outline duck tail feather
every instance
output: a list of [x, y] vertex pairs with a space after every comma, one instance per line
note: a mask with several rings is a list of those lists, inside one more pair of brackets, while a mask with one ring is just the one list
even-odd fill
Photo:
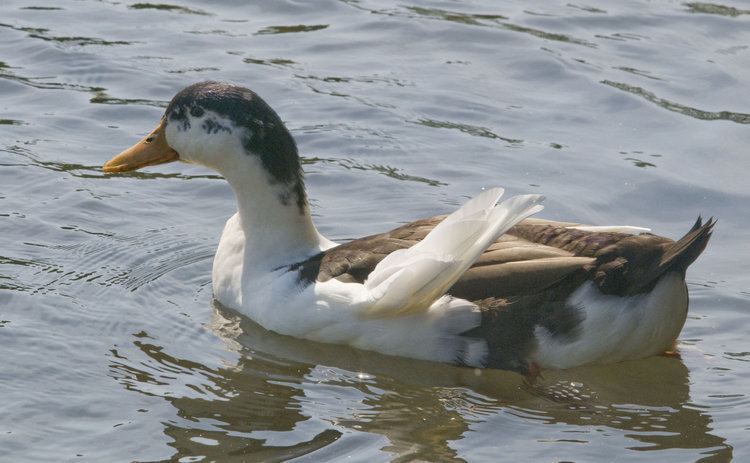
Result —
[[711, 216], [704, 224], [700, 215], [696, 222], [687, 234], [667, 247], [661, 259], [659, 266], [663, 273], [670, 271], [676, 271], [684, 273], [687, 269], [698, 257], [705, 249], [711, 237], [716, 220]]
[[704, 250], [710, 238], [716, 221], [711, 217], [705, 224], [700, 216], [690, 230], [681, 238], [675, 241], [649, 234], [628, 237], [608, 248], [602, 254], [597, 256], [597, 261], [590, 269], [594, 271], [593, 278], [603, 293], [627, 296], [649, 291], [666, 273], [677, 272], [684, 276], [686, 270]]

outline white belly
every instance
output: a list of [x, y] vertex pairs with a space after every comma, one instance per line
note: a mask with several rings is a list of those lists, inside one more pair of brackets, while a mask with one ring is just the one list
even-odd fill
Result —
[[683, 277], [677, 273], [665, 275], [651, 292], [629, 297], [621, 297], [602, 294], [592, 282], [587, 283], [570, 296], [567, 302], [569, 306], [581, 308], [583, 319], [576, 336], [571, 338], [553, 336], [546, 328], [538, 327], [534, 330], [538, 348], [532, 357], [541, 368], [568, 368], [580, 365], [598, 363], [610, 363], [656, 355], [670, 349], [682, 328], [687, 317], [688, 297], [687, 290]]

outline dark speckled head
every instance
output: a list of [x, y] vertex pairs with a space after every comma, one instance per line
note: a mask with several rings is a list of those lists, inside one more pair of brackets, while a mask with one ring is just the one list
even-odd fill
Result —
[[[180, 132], [195, 129], [192, 124], [199, 123], [201, 128], [208, 135], [242, 129], [242, 144], [248, 156], [257, 156], [270, 175], [273, 181], [287, 185], [297, 204], [302, 208], [306, 203], [301, 166], [295, 141], [276, 112], [261, 98], [254, 92], [244, 87], [222, 82], [207, 81], [190, 85], [176, 94], [165, 111], [165, 121], [167, 125], [175, 125]], [[221, 119], [204, 117], [207, 113], [220, 115]], [[281, 198], [282, 203], [287, 202], [292, 198]], [[233, 122], [233, 126], [222, 122], [227, 120]]]

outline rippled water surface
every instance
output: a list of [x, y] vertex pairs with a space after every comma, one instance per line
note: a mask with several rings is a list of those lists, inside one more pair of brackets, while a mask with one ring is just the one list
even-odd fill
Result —
[[[301, 461], [750, 461], [750, 250], [748, 246], [750, 174], [750, 2], [721, 0], [722, 4], [674, 1], [470, 1], [386, 0], [146, 2], [75, 0], [3, 0], [0, 6], [0, 448], [0, 461]], [[504, 185], [511, 193], [540, 192], [548, 196], [543, 217], [589, 223], [644, 225], [672, 238], [684, 233], [699, 213], [720, 218], [711, 244], [687, 275], [693, 303], [680, 340], [681, 359], [661, 357], [609, 366], [549, 372], [532, 387], [516, 374], [455, 368], [295, 340], [269, 333], [212, 302], [210, 267], [220, 230], [235, 206], [228, 185], [210, 171], [182, 164], [169, 164], [126, 175], [103, 175], [98, 166], [151, 130], [171, 96], [184, 85], [206, 79], [228, 80], [254, 88], [278, 111], [296, 137], [302, 154], [315, 218], [323, 234], [341, 240], [381, 231], [411, 219], [449, 211], [485, 186]]]

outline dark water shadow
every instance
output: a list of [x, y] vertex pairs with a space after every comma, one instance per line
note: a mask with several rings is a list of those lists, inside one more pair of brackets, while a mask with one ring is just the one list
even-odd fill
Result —
[[707, 408], [691, 402], [689, 387], [690, 381], [688, 368], [678, 359], [662, 357], [648, 359], [607, 366], [583, 367], [571, 370], [547, 373], [545, 381], [529, 388], [530, 392], [563, 405], [550, 414], [549, 424], [558, 423], [572, 424], [583, 429], [608, 427], [623, 431], [634, 441], [627, 449], [643, 452], [676, 449], [691, 449], [706, 456], [706, 461], [731, 461], [733, 450], [725, 438], [713, 433], [713, 419], [706, 412]]

